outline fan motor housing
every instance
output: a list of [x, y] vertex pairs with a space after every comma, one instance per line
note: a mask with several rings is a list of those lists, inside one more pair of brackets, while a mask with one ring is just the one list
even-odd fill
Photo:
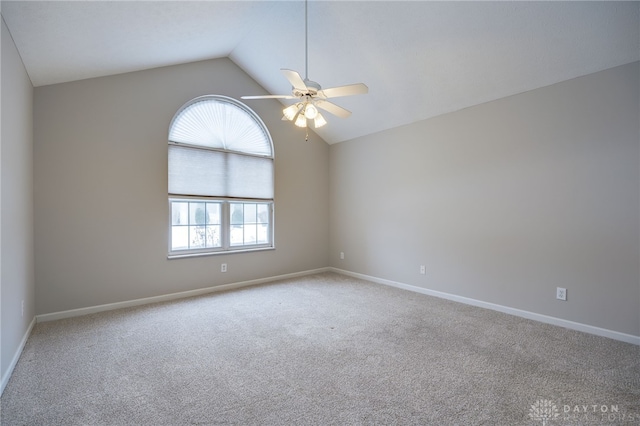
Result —
[[301, 97], [306, 95], [315, 96], [317, 95], [318, 91], [322, 90], [321, 89], [321, 85], [316, 82], [306, 79], [304, 81], [307, 89], [308, 90], [304, 92], [297, 88], [293, 88], [293, 95], [297, 97]]

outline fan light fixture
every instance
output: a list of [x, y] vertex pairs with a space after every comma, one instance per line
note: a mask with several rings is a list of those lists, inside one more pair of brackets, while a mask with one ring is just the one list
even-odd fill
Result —
[[286, 120], [293, 121], [296, 126], [304, 128], [308, 126], [307, 120], [313, 120], [315, 129], [323, 126], [328, 123], [320, 113], [311, 100], [307, 99], [303, 102], [299, 102], [283, 109], [283, 116], [282, 120]]
[[319, 113], [318, 113], [314, 119], [314, 127], [317, 128], [324, 126], [327, 123], [323, 116]]
[[304, 128], [308, 126], [307, 120], [313, 120], [313, 128], [319, 128], [327, 124], [327, 122], [310, 99], [305, 99], [305, 101], [291, 105], [283, 109], [283, 116], [282, 120], [286, 120], [293, 121], [296, 126]]
[[[323, 89], [318, 82], [309, 80], [308, 75], [308, 0], [305, 0], [305, 76], [304, 80], [298, 72], [288, 69], [280, 69], [284, 76], [291, 84], [293, 92], [289, 95], [270, 95], [242, 96], [242, 99], [296, 99], [295, 103], [284, 108], [282, 120], [291, 121], [298, 127], [309, 128], [308, 120], [313, 120], [313, 128], [320, 128], [328, 123], [321, 113], [320, 109], [341, 118], [346, 118], [350, 116], [351, 112], [329, 101], [329, 98], [357, 95], [368, 93], [368, 88], [364, 83], [359, 83]], [[308, 131], [305, 140], [308, 140]]]
[[315, 119], [319, 112], [318, 111], [316, 107], [311, 103], [307, 103], [305, 107], [305, 111], [304, 114], [307, 119]]
[[[294, 104], [283, 109], [283, 120], [294, 121], [295, 126], [306, 128], [307, 126], [307, 120], [314, 120], [314, 128], [319, 128], [327, 124], [327, 122], [312, 101], [312, 97], [307, 95], [305, 98], [304, 102]], [[308, 78], [308, 2], [305, 0], [305, 70], [306, 68], [305, 82], [309, 81]], [[319, 84], [317, 89], [320, 89]]]
[[288, 120], [293, 121], [296, 117], [304, 105], [300, 103], [296, 103], [289, 106], [284, 109], [283, 112], [284, 115], [283, 120]]

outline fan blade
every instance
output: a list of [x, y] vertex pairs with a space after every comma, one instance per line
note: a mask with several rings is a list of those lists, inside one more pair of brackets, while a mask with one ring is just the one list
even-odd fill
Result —
[[319, 95], [326, 98], [330, 98], [348, 96], [368, 93], [368, 87], [362, 83], [358, 83], [354, 84], [325, 89], [318, 92], [318, 96]]
[[315, 99], [315, 105], [319, 108], [323, 109], [332, 114], [338, 117], [342, 118], [346, 118], [350, 116], [351, 112], [337, 105], [325, 100], [321, 99]]
[[295, 97], [290, 95], [258, 95], [256, 96], [243, 96], [240, 98], [245, 99], [295, 99]]
[[286, 69], [281, 69], [281, 71], [285, 77], [290, 82], [294, 89], [298, 89], [300, 91], [305, 92], [308, 90], [306, 85], [301, 77], [298, 72], [292, 70]]

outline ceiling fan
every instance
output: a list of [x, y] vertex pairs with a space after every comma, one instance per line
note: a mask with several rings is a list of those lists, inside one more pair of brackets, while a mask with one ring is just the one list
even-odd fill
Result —
[[324, 89], [316, 82], [308, 79], [308, 35], [307, 0], [305, 0], [305, 76], [304, 80], [297, 71], [286, 69], [280, 70], [292, 86], [292, 95], [272, 95], [242, 96], [242, 99], [297, 99], [297, 102], [283, 109], [283, 120], [293, 121], [296, 126], [306, 128], [308, 120], [313, 120], [315, 129], [328, 124], [318, 109], [324, 110], [338, 117], [343, 118], [350, 116], [351, 112], [329, 101], [329, 98], [348, 96], [368, 93], [368, 88], [364, 83], [359, 83]]

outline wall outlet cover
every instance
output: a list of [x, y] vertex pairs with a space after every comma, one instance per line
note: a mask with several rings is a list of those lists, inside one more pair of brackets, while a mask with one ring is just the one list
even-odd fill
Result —
[[566, 288], [557, 287], [556, 299], [561, 300], [566, 301], [567, 299], [567, 292]]

